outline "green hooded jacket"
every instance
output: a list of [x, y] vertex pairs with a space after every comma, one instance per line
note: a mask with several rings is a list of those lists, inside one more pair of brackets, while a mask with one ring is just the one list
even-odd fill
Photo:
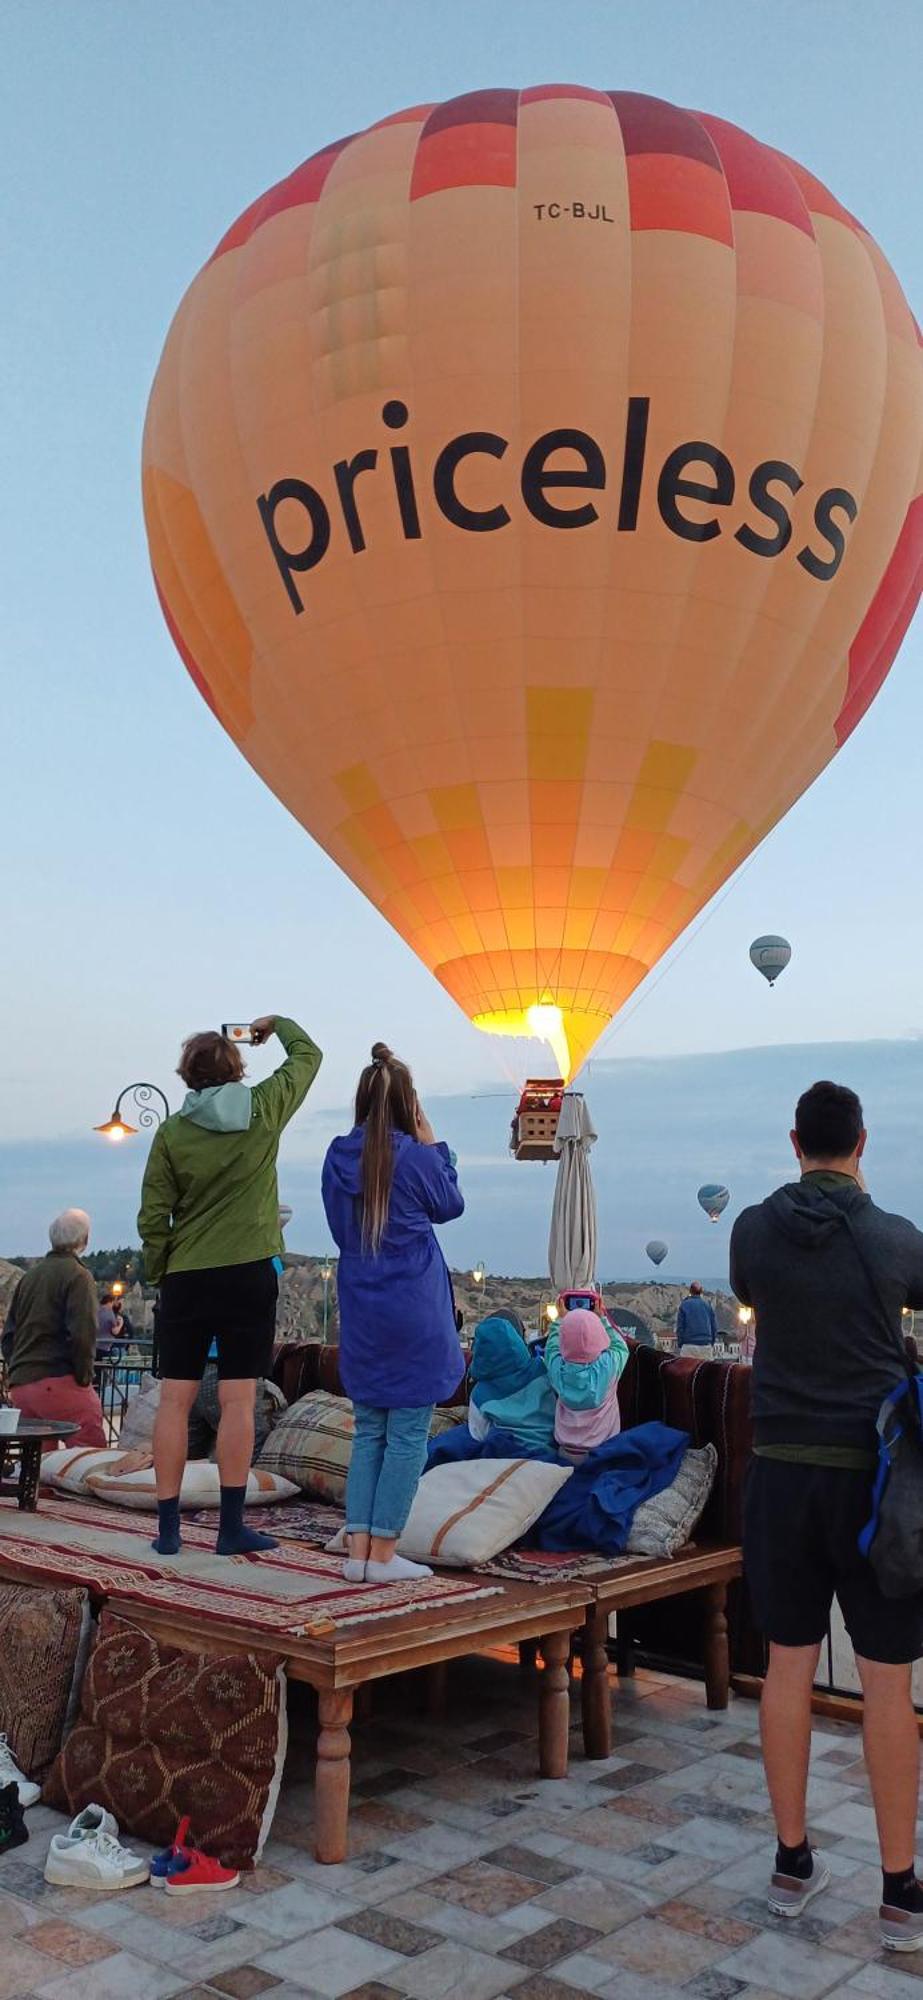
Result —
[[305, 1031], [292, 1020], [276, 1017], [275, 1031], [286, 1052], [286, 1061], [268, 1078], [255, 1086], [235, 1082], [189, 1093], [179, 1111], [166, 1119], [154, 1136], [144, 1177], [138, 1224], [143, 1246], [145, 1274], [149, 1283], [159, 1285], [166, 1274], [250, 1263], [282, 1254], [276, 1163], [281, 1132], [301, 1105], [320, 1067], [323, 1055]]

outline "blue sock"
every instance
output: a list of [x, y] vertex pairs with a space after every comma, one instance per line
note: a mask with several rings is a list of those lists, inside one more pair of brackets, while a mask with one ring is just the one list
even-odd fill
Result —
[[243, 1512], [247, 1487], [230, 1487], [222, 1485], [220, 1491], [220, 1517], [216, 1551], [220, 1555], [229, 1555], [259, 1552], [276, 1548], [278, 1544], [274, 1538], [247, 1528], [243, 1523]]
[[176, 1555], [181, 1549], [179, 1495], [158, 1502], [158, 1534], [152, 1545], [153, 1550], [162, 1555]]

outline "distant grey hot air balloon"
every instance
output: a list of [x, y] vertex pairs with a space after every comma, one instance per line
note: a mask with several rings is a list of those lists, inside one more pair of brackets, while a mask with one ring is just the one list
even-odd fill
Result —
[[653, 1239], [646, 1244], [646, 1254], [655, 1266], [659, 1266], [665, 1259], [668, 1253], [668, 1245], [660, 1239]]
[[698, 1202], [713, 1223], [716, 1223], [730, 1201], [730, 1191], [722, 1184], [708, 1183], [699, 1188], [697, 1196]]
[[792, 951], [790, 943], [784, 937], [773, 935], [766, 935], [758, 938], [751, 944], [749, 954], [751, 962], [767, 981], [771, 987], [790, 962]]

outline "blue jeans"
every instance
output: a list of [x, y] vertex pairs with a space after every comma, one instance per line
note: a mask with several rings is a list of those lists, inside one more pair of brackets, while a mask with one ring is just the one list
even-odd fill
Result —
[[397, 1538], [406, 1524], [426, 1458], [426, 1448], [434, 1406], [405, 1409], [386, 1409], [355, 1403], [355, 1433], [346, 1486], [346, 1524], [348, 1533], [367, 1533], [386, 1539]]

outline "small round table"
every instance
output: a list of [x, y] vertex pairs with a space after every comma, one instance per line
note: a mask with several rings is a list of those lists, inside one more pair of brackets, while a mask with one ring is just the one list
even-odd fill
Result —
[[39, 1481], [43, 1444], [62, 1441], [74, 1435], [81, 1426], [72, 1422], [48, 1423], [42, 1421], [21, 1419], [16, 1431], [0, 1433], [0, 1466], [9, 1452], [18, 1452], [20, 1460], [18, 1487], [18, 1505], [20, 1510], [37, 1511]]

